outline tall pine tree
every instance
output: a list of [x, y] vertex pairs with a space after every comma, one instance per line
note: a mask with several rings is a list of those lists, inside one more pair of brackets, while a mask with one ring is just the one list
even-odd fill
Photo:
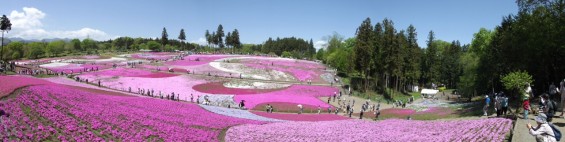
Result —
[[181, 29], [178, 39], [181, 41], [181, 45], [183, 45], [182, 47], [184, 50], [184, 42], [186, 39], [186, 37], [184, 29]]
[[372, 65], [373, 46], [373, 41], [374, 37], [373, 28], [370, 18], [366, 18], [359, 27], [356, 32], [356, 46], [354, 47], [354, 51], [355, 69], [361, 72], [361, 73], [364, 77], [364, 90], [366, 91], [368, 88], [368, 78], [370, 74], [370, 70]]
[[164, 47], [168, 42], [168, 35], [165, 27], [164, 26], [162, 33], [161, 41], [162, 47], [161, 51], [163, 51]]
[[224, 47], [223, 38], [225, 35], [224, 36], [223, 26], [220, 24], [217, 29], [216, 34], [215, 32], [216, 38], [216, 44], [221, 48], [223, 48]]

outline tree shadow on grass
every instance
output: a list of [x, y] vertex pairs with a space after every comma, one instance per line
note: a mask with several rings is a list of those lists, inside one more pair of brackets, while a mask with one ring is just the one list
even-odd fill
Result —
[[[484, 105], [479, 103], [473, 103], [464, 107], [463, 109], [455, 110], [458, 115], [462, 117], [483, 116], [483, 109]], [[494, 111], [490, 109], [488, 113], [490, 114], [494, 113]]]

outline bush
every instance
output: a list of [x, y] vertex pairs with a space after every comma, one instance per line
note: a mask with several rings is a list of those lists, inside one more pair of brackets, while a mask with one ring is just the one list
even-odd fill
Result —
[[524, 95], [523, 96], [525, 90], [524, 89], [525, 86], [532, 83], [533, 81], [532, 76], [527, 73], [529, 72], [523, 71], [516, 71], [507, 74], [501, 77], [501, 82], [505, 88], [507, 90], [520, 94], [518, 98], [523, 99]]

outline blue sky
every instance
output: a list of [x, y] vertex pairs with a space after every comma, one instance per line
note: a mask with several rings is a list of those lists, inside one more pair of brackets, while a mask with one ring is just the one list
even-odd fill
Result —
[[114, 38], [119, 36], [142, 37], [160, 37], [162, 28], [166, 27], [170, 38], [177, 38], [181, 27], [187, 32], [187, 41], [196, 42], [203, 42], [205, 30], [215, 31], [218, 24], [222, 24], [226, 33], [236, 28], [240, 31], [240, 38], [243, 43], [262, 43], [269, 37], [288, 37], [293, 36], [306, 39], [312, 39], [319, 45], [323, 43], [324, 37], [336, 32], [347, 38], [354, 36], [356, 29], [366, 17], [370, 17], [373, 25], [387, 17], [392, 20], [398, 30], [405, 29], [412, 23], [416, 28], [418, 33], [418, 42], [423, 48], [430, 29], [435, 32], [436, 38], [447, 41], [458, 40], [465, 44], [470, 43], [473, 34], [483, 27], [491, 29], [500, 24], [502, 17], [517, 12], [517, 7], [514, 0], [470, 0], [466, 1], [452, 0], [393, 0], [385, 1], [375, 0], [371, 1], [365, 0], [241, 0], [203, 0], [199, 1], [183, 0], [166, 1], [146, 0], [98, 0], [94, 1], [70, 0], [56, 0], [52, 1], [38, 0], [4, 0], [0, 6], [0, 13], [12, 18], [13, 29], [7, 36], [31, 39], [54, 38], [83, 38], [87, 36], [99, 40]]

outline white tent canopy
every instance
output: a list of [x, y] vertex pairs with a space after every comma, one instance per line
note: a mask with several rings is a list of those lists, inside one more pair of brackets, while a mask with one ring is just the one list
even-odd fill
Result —
[[429, 89], [422, 89], [421, 92], [421, 94], [435, 95], [436, 94], [440, 91], [439, 90]]
[[425, 98], [433, 98], [435, 97], [435, 93], [436, 95], [439, 91], [440, 90], [428, 89], [422, 89], [421, 91], [421, 95]]

